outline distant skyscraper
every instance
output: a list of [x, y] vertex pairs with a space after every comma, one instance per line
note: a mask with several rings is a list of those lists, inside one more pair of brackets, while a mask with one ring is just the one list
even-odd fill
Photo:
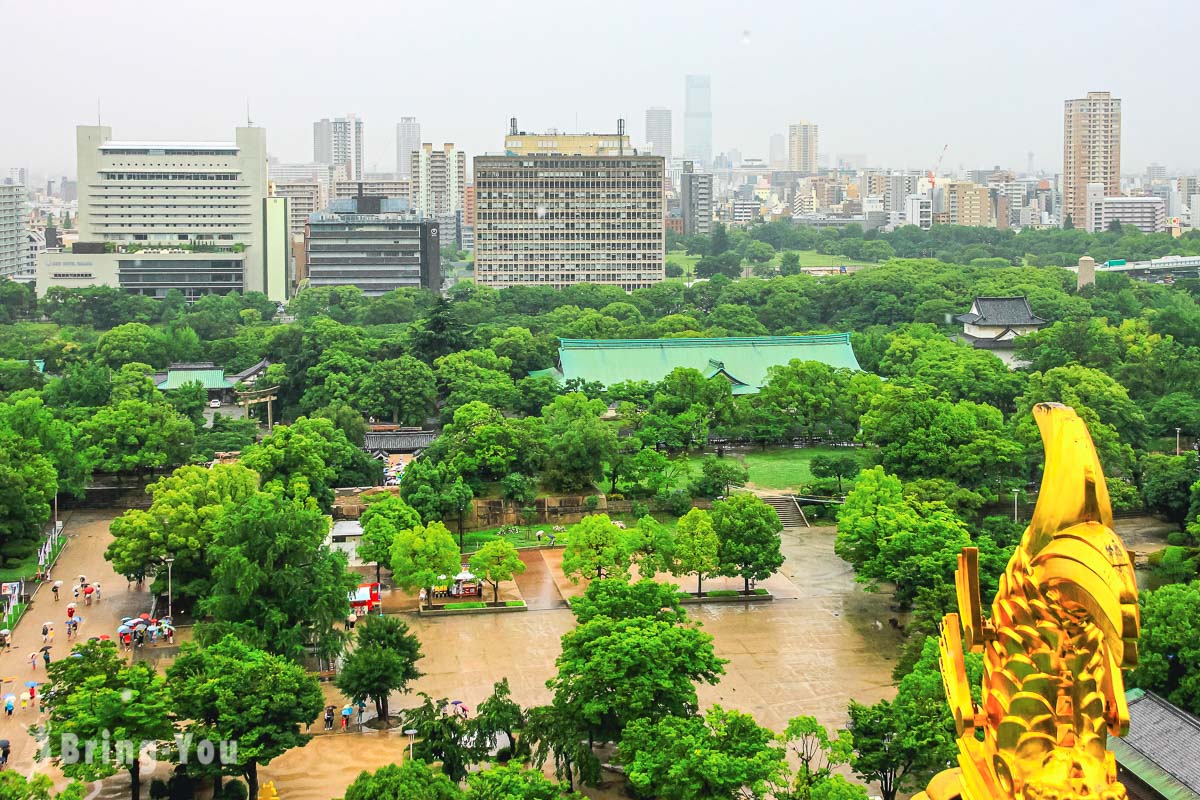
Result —
[[415, 117], [402, 117], [396, 127], [397, 147], [397, 166], [396, 171], [399, 178], [404, 179], [410, 179], [412, 172], [412, 154], [421, 148], [421, 141], [420, 124]]
[[710, 235], [712, 230], [713, 205], [712, 188], [713, 175], [694, 172], [693, 162], [685, 161], [681, 178], [681, 208], [683, 220], [683, 232], [687, 235]]
[[314, 161], [335, 166], [345, 165], [348, 179], [359, 179], [363, 178], [363, 123], [357, 116], [350, 114], [344, 117], [320, 120], [314, 123]]
[[769, 144], [769, 162], [770, 166], [777, 169], [781, 169], [786, 166], [786, 138], [781, 134], [774, 134], [770, 137]]
[[818, 170], [818, 125], [803, 121], [789, 126], [789, 147], [788, 166], [789, 170], [811, 174], [815, 174]]
[[688, 75], [685, 81], [685, 105], [684, 158], [705, 166], [712, 165], [712, 126], [711, 103], [711, 84], [710, 77], [706, 75]]
[[413, 209], [426, 217], [440, 222], [440, 234], [444, 240], [458, 241], [467, 179], [467, 160], [465, 152], [456, 149], [454, 144], [446, 143], [439, 151], [430, 143], [425, 143], [411, 155], [410, 203]]
[[1064, 164], [1063, 175], [1062, 222], [1069, 216], [1075, 227], [1081, 229], [1086, 226], [1088, 215], [1087, 188], [1089, 183], [1101, 183], [1105, 197], [1120, 195], [1121, 138], [1121, 101], [1107, 92], [1089, 92], [1085, 98], [1065, 101], [1064, 130]]
[[650, 146], [652, 155], [663, 156], [668, 169], [672, 158], [672, 111], [667, 108], [655, 107], [646, 110], [646, 141]]
[[26, 205], [26, 186], [19, 184], [0, 184], [0, 276], [12, 276], [18, 274], [25, 266], [25, 256], [28, 245], [25, 222], [27, 212]]

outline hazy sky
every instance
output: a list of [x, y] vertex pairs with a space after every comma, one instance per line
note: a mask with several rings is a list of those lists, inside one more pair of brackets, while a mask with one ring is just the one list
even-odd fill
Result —
[[636, 142], [643, 143], [645, 108], [659, 104], [673, 109], [676, 154], [682, 151], [684, 74], [711, 74], [715, 153], [736, 147], [746, 156], [766, 157], [769, 136], [802, 119], [819, 123], [821, 154], [865, 153], [872, 165], [928, 169], [948, 142], [947, 168], [1024, 167], [1030, 150], [1039, 169], [1060, 170], [1063, 99], [1107, 89], [1123, 100], [1123, 171], [1140, 171], [1151, 160], [1182, 169], [1199, 166], [1200, 104], [1196, 103], [1195, 34], [1200, 28], [1200, 3], [1048, 0], [929, 0], [830, 2], [667, 0], [513, 3], [502, 0], [287, 0], [112, 0], [100, 4], [54, 0], [0, 0], [0, 26], [5, 32], [6, 76], [0, 84], [0, 168], [27, 166], [37, 174], [75, 174], [74, 125], [95, 122], [97, 101], [116, 138], [232, 139], [232, 128], [246, 121], [246, 104], [255, 123], [267, 127], [269, 152], [288, 162], [312, 160], [312, 120], [354, 111], [365, 121], [367, 170], [395, 169], [395, 124], [402, 115], [419, 117], [424, 142], [455, 141], [472, 154], [500, 149], [509, 116], [518, 116], [522, 129], [611, 130], [623, 115]]

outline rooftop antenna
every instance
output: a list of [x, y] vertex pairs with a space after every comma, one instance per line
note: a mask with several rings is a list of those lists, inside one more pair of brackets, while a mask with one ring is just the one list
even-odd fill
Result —
[[252, 127], [253, 125], [251, 118], [250, 111], [250, 104], [248, 98], [246, 104], [246, 109], [247, 127]]
[[101, 102], [99, 96], [97, 99], [97, 127], [101, 126]]
[[625, 130], [625, 120], [622, 118], [618, 118], [618, 145], [619, 155], [624, 156], [623, 149]]
[[515, 116], [510, 118], [510, 135], [514, 136], [518, 135], [517, 119]]

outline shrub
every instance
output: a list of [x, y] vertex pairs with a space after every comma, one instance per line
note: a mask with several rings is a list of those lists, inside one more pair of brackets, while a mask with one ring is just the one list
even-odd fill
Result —
[[525, 602], [521, 600], [508, 600], [510, 601], [505, 601], [505, 605], [508, 607], [525, 607]]
[[238, 780], [228, 780], [223, 785], [221, 791], [221, 796], [222, 800], [247, 800], [248, 791], [245, 783]]
[[632, 515], [639, 519], [646, 516], [651, 512], [648, 504], [642, 501], [635, 500], [631, 504]]
[[618, 492], [608, 493], [608, 499], [611, 501], [621, 501], [625, 500], [625, 495]]
[[691, 498], [687, 492], [678, 489], [671, 491], [662, 491], [654, 497], [660, 509], [676, 517], [680, 517], [687, 513], [692, 507]]
[[589, 511], [595, 511], [599, 506], [599, 497], [596, 495], [591, 495], [585, 498], [584, 503], [585, 508]]
[[477, 609], [487, 608], [487, 604], [483, 602], [473, 601], [466, 601], [462, 602], [445, 603], [443, 607], [446, 610]]

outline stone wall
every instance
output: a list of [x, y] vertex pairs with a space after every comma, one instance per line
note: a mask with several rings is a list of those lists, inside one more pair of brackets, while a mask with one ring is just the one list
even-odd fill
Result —
[[[464, 528], [470, 530], [478, 530], [507, 525], [536, 524], [573, 524], [589, 514], [614, 512], [615, 503], [609, 504], [604, 494], [540, 497], [535, 500], [536, 518], [529, 524], [521, 514], [521, 506], [512, 500], [475, 498], [465, 519]], [[597, 498], [598, 502], [594, 508], [588, 508], [587, 500], [589, 496]], [[621, 505], [628, 506], [624, 501]]]

